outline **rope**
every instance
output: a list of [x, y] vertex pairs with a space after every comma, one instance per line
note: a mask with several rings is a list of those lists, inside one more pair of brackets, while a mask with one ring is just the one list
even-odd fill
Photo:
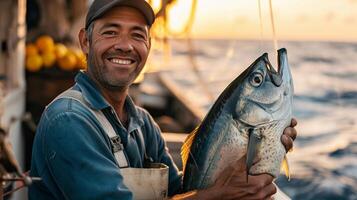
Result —
[[259, 17], [260, 21], [260, 48], [264, 47], [263, 46], [263, 24], [262, 13], [261, 0], [258, 0]]
[[272, 0], [269, 0], [270, 14], [272, 28], [273, 34], [274, 48], [276, 53], [278, 49], [278, 44], [276, 34], [275, 27], [274, 18], [273, 11]]

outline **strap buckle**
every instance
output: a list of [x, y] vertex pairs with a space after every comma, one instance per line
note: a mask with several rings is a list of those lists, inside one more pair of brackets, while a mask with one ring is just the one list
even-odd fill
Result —
[[121, 151], [124, 149], [122, 142], [121, 144], [121, 140], [120, 136], [115, 136], [110, 138], [112, 149], [114, 153]]

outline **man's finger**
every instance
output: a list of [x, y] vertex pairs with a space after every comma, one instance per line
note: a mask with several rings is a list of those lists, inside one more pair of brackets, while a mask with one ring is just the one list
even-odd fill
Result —
[[231, 181], [236, 181], [237, 186], [233, 188], [235, 189], [229, 188], [232, 186], [226, 186], [227, 192], [232, 199], [266, 199], [270, 197], [274, 194], [276, 193], [276, 187], [273, 183], [273, 179], [274, 179], [271, 175], [265, 174], [261, 174], [259, 175], [249, 175], [249, 180], [248, 184], [242, 184], [241, 180], [233, 180]]
[[292, 118], [291, 121], [291, 127], [295, 127], [297, 124], [297, 120], [294, 118]]
[[242, 188], [248, 191], [249, 194], [253, 192], [254, 194], [255, 190], [260, 189], [272, 183], [274, 179], [274, 177], [268, 174], [260, 174], [258, 175], [249, 175], [248, 178], [248, 183], [241, 185], [241, 189]]
[[229, 185], [230, 186], [226, 186], [223, 188], [224, 192], [225, 199], [241, 199], [241, 197], [248, 195], [250, 194], [243, 188], [241, 187], [233, 187]]
[[276, 186], [272, 183], [269, 184], [263, 187], [258, 189], [259, 190], [254, 190], [254, 192], [250, 192], [250, 194], [243, 197], [241, 199], [247, 200], [260, 199], [266, 199], [270, 197], [276, 193], [277, 191]]
[[281, 138], [281, 140], [285, 148], [286, 152], [287, 152], [291, 149], [293, 148], [293, 139], [290, 137], [284, 134], [283, 134]]
[[297, 134], [297, 132], [295, 128], [287, 127], [284, 131], [284, 132], [283, 134], [292, 138], [293, 142], [296, 138]]

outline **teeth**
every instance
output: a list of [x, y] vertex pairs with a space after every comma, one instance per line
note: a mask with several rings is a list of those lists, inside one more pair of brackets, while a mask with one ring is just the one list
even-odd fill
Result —
[[122, 64], [126, 65], [131, 64], [131, 60], [117, 59], [113, 58], [115, 59], [111, 59], [111, 62], [118, 64]]

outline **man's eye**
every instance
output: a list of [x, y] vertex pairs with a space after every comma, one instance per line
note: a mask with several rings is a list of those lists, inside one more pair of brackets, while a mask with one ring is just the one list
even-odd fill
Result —
[[137, 33], [133, 33], [133, 37], [138, 39], [142, 39], [146, 40], [146, 38], [143, 34]]
[[105, 35], [109, 35], [108, 36], [112, 35], [116, 35], [116, 32], [114, 31], [106, 31], [101, 34]]

